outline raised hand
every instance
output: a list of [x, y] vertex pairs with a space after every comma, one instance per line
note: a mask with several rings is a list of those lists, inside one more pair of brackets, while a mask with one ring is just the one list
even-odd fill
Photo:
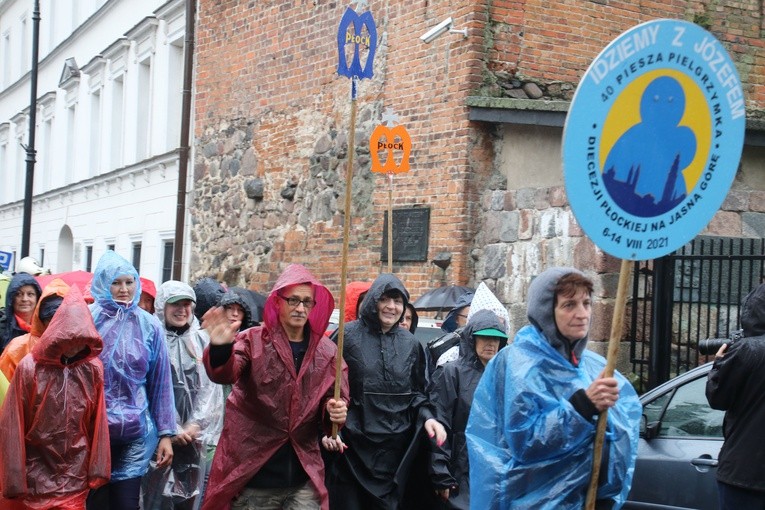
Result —
[[213, 307], [206, 312], [202, 318], [202, 328], [206, 330], [210, 337], [210, 343], [214, 345], [223, 345], [233, 343], [242, 321], [229, 322], [227, 318], [223, 307]]

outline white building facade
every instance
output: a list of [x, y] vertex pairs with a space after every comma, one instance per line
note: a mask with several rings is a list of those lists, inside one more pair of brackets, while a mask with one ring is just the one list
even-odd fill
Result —
[[[175, 232], [182, 103], [185, 22], [185, 1], [179, 0], [164, 2], [145, 0], [40, 0], [40, 33], [35, 145], [36, 157], [29, 254], [55, 273], [79, 269], [92, 271], [105, 250], [113, 249], [134, 263], [141, 275], [160, 283], [170, 278]], [[29, 136], [29, 123], [33, 1], [25, 0], [0, 0], [0, 249], [20, 257], [26, 171], [26, 146]]]

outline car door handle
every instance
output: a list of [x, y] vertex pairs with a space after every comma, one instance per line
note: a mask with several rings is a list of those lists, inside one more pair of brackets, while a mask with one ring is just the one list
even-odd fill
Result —
[[718, 467], [718, 460], [705, 456], [700, 457], [691, 460], [691, 464], [695, 466], [714, 467]]

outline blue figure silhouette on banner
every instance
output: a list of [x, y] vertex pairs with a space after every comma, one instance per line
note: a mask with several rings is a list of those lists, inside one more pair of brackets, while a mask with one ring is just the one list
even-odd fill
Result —
[[[337, 36], [338, 56], [338, 74], [352, 78], [373, 78], [373, 64], [377, 43], [377, 34], [374, 20], [370, 11], [365, 12], [360, 15], [348, 6], [340, 22]], [[349, 66], [345, 53], [345, 44], [353, 44], [355, 49]], [[368, 52], [366, 62], [362, 69], [360, 50], [361, 45], [368, 47]], [[360, 7], [365, 4], [366, 0], [356, 0]], [[363, 27], [367, 28], [367, 35], [363, 35]]]
[[640, 122], [627, 130], [612, 147], [606, 159], [603, 178], [607, 190], [612, 199], [628, 213], [642, 217], [654, 217], [672, 209], [686, 197], [687, 192], [685, 180], [682, 171], [694, 158], [697, 146], [696, 137], [691, 128], [678, 125], [685, 112], [685, 94], [678, 80], [668, 76], [662, 76], [651, 81], [643, 92], [640, 103]]

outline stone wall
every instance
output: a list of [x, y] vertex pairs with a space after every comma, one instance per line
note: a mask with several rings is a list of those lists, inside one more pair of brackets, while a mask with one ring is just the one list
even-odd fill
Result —
[[[528, 153], [552, 150], [549, 132], [544, 144], [513, 138], [514, 127], [468, 121], [467, 97], [476, 95], [569, 100], [589, 63], [615, 36], [639, 22], [660, 17], [683, 18], [703, 24], [727, 44], [744, 82], [750, 117], [759, 118], [765, 104], [762, 0], [710, 4], [690, 1], [636, 3], [605, 0], [556, 3], [536, 1], [371, 2], [369, 7], [375, 16], [379, 38], [374, 77], [359, 84], [348, 280], [371, 279], [387, 268], [380, 260], [383, 215], [387, 207], [387, 177], [370, 173], [368, 138], [386, 108], [393, 108], [412, 138], [411, 172], [394, 177], [394, 208], [431, 207], [431, 225], [428, 261], [394, 264], [394, 270], [405, 282], [414, 298], [443, 283], [476, 285], [485, 280], [510, 310], [514, 329], [525, 322], [525, 292], [531, 277], [550, 265], [575, 265], [596, 278], [597, 316], [610, 318], [620, 262], [600, 252], [582, 233], [570, 211], [561, 180], [548, 184], [531, 166], [515, 167], [507, 147], [524, 143]], [[349, 80], [337, 75], [336, 31], [345, 6], [329, 2], [244, 2], [232, 0], [200, 0], [195, 100], [194, 199], [192, 205], [191, 279], [211, 273], [227, 282], [267, 290], [290, 261], [307, 264], [338, 296], [351, 109]], [[705, 233], [721, 235], [765, 236], [762, 151], [751, 148], [728, 200]], [[427, 45], [418, 36], [450, 15], [469, 35], [445, 34]], [[608, 319], [595, 323], [592, 336], [598, 343], [609, 337]], [[442, 252], [451, 253], [452, 263], [444, 272], [429, 261]]]
[[747, 100], [748, 117], [761, 119], [765, 117], [765, 11], [762, 0], [712, 2], [688, 0], [665, 2], [637, 2], [605, 0], [568, 1], [563, 3], [540, 0], [494, 0], [489, 7], [489, 20], [486, 27], [487, 68], [479, 95], [502, 97], [571, 99], [579, 80], [594, 58], [617, 36], [637, 24], [659, 18], [683, 19], [702, 26], [720, 40], [730, 54], [740, 75]]
[[[212, 273], [228, 283], [268, 290], [288, 262], [306, 263], [337, 295], [339, 288], [343, 235], [345, 182], [349, 147], [351, 104], [349, 79], [337, 75], [336, 32], [345, 6], [333, 3], [263, 3], [202, 0], [199, 7], [195, 109], [194, 199], [191, 210], [191, 279]], [[442, 283], [472, 284], [474, 262], [469, 253], [481, 218], [478, 197], [494, 170], [492, 130], [470, 128], [464, 99], [480, 80], [480, 45], [449, 33], [426, 46], [418, 36], [450, 14], [461, 24], [471, 20], [475, 7], [464, 1], [459, 5], [413, 5], [396, 1], [384, 6], [371, 2], [379, 38], [373, 79], [359, 82], [355, 140], [352, 221], [349, 244], [348, 280], [372, 279], [388, 267], [380, 261], [383, 218], [388, 206], [388, 178], [370, 171], [369, 136], [386, 108], [393, 108], [412, 138], [411, 172], [394, 177], [393, 208], [431, 207], [428, 261], [394, 264], [394, 271], [404, 280], [414, 298]], [[445, 272], [429, 262], [442, 252], [451, 253], [452, 262]]]

